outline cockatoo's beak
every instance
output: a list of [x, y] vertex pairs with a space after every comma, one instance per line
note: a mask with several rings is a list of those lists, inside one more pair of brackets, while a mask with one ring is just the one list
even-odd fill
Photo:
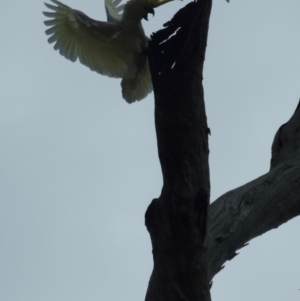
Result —
[[172, 1], [174, 0], [149, 0], [149, 2], [152, 7], [151, 10], [150, 8], [147, 14], [144, 18], [144, 19], [148, 21], [148, 14], [150, 13], [154, 15], [155, 14], [154, 9], [155, 8], [162, 5]]
[[149, 10], [147, 14], [144, 18], [144, 19], [148, 21], [148, 14], [151, 13], [154, 17], [155, 13], [155, 12], [153, 8], [149, 9]]

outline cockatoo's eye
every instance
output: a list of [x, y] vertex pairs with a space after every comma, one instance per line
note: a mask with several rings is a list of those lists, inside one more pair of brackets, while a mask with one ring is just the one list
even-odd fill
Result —
[[155, 13], [155, 12], [153, 8], [151, 8], [145, 7], [146, 10], [147, 8], [147, 12], [145, 17], [143, 18], [148, 21], [148, 13], [151, 13], [154, 17]]

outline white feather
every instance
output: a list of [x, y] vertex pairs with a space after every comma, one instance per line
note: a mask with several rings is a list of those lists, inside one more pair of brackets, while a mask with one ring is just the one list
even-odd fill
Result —
[[142, 27], [141, 20], [154, 5], [150, 0], [131, 0], [127, 2], [125, 6], [121, 4], [122, 0], [105, 0], [105, 6], [108, 22], [103, 22], [94, 20], [78, 10], [74, 10], [66, 5], [56, 0], [51, 0], [55, 5], [44, 3], [50, 11], [43, 14], [50, 19], [45, 21], [45, 25], [49, 27], [45, 33], [51, 37], [48, 38], [49, 43], [54, 43], [54, 49], [59, 51], [59, 53], [70, 61], [74, 62], [78, 59], [82, 64], [99, 73], [111, 77], [122, 78], [121, 84], [123, 98], [130, 103], [145, 98], [152, 90], [152, 84], [148, 61], [147, 57], [142, 52], [147, 46], [149, 40], [146, 36]]
[[115, 22], [121, 20], [124, 8], [125, 5], [118, 5], [123, 1], [121, 0], [105, 0], [105, 6], [107, 17], [107, 21], [110, 22]]

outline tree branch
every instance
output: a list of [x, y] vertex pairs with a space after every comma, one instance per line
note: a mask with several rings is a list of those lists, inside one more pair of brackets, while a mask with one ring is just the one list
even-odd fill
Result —
[[236, 251], [244, 246], [250, 240], [268, 231], [278, 227], [284, 223], [300, 214], [300, 102], [294, 114], [290, 120], [280, 128], [275, 136], [272, 148], [271, 170], [266, 174], [253, 181], [234, 190], [228, 192], [219, 198], [209, 206], [209, 220], [207, 240], [207, 245], [209, 256], [209, 278], [210, 280], [221, 270], [223, 265], [226, 261], [231, 259], [236, 255]]

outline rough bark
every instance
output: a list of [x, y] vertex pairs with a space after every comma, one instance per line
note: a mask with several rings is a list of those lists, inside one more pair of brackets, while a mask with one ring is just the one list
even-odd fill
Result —
[[219, 198], [209, 206], [209, 219], [207, 239], [207, 245], [209, 257], [209, 268], [208, 277], [210, 281], [214, 276], [222, 267], [226, 261], [231, 259], [237, 254], [236, 251], [244, 246], [250, 240], [268, 231], [278, 227], [284, 223], [300, 214], [300, 102], [293, 116], [287, 123], [280, 127], [274, 139], [272, 150], [271, 168], [268, 173], [238, 188], [228, 192]]
[[164, 181], [161, 196], [153, 200], [146, 212], [145, 221], [152, 240], [154, 265], [146, 296], [146, 301], [210, 301], [209, 285], [215, 274], [219, 272], [225, 262], [237, 255], [236, 251], [246, 245], [249, 240], [277, 227], [300, 214], [300, 103], [292, 119], [280, 128], [275, 137], [272, 148], [271, 170], [266, 174], [253, 181], [225, 194], [209, 206], [210, 188], [208, 158], [208, 136], [209, 130], [207, 126], [202, 81], [202, 75], [211, 5], [211, 0], [200, 0], [189, 4], [175, 15], [171, 21], [166, 24], [166, 28], [153, 35], [147, 54], [149, 59], [155, 98], [155, 120], [159, 155]]
[[[155, 118], [158, 146], [158, 152], [163, 174], [163, 186], [161, 196], [153, 200], [146, 212], [146, 225], [151, 237], [153, 249], [154, 267], [150, 280], [146, 297], [146, 301], [205, 301], [210, 301], [209, 283], [207, 276], [207, 267], [206, 250], [204, 246], [210, 190], [208, 160], [208, 131], [205, 111], [202, 81], [202, 74], [211, 4], [211, 0], [200, 0], [196, 3], [190, 3], [182, 10], [167, 24], [167, 28], [152, 36], [152, 42], [149, 47], [148, 54], [154, 87], [155, 101]], [[175, 37], [167, 38], [176, 32]]]

